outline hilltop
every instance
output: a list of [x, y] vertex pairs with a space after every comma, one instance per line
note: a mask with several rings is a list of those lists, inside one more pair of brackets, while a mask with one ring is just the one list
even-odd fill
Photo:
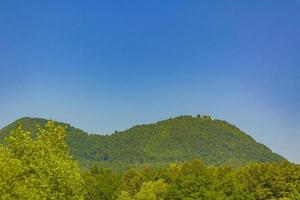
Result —
[[[251, 137], [233, 125], [223, 120], [212, 119], [208, 116], [199, 116], [194, 117], [192, 116], [181, 116], [145, 125], [138, 125], [126, 130], [107, 135], [101, 135], [89, 134], [68, 124], [59, 122], [58, 123], [67, 127], [67, 143], [74, 158], [81, 163], [82, 169], [95, 164], [102, 167], [109, 167], [118, 170], [123, 170], [134, 165], [147, 165], [158, 166], [169, 163], [187, 161], [195, 159], [203, 160], [207, 165], [214, 165], [229, 164], [238, 166], [253, 162], [271, 162], [284, 160], [284, 158], [273, 152], [266, 146], [257, 142]], [[37, 125], [42, 126], [48, 121], [46, 119], [25, 117], [19, 119], [0, 130], [0, 140], [9, 135], [12, 130], [19, 124], [22, 124], [25, 129], [30, 130], [34, 135]]]

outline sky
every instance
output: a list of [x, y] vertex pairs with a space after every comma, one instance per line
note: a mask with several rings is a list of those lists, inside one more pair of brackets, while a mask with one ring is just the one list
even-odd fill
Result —
[[87, 132], [103, 134], [125, 129], [137, 124], [143, 124], [181, 115], [209, 114], [214, 118], [225, 120], [237, 126], [259, 142], [263, 143], [292, 162], [300, 163], [300, 0], [263, 0], [241, 1], [237, 0], [177, 1], [136, 1], [98, 1], [94, 0], [78, 1], [34, 1], [0, 0], [0, 128], [23, 116], [39, 117], [66, 122]]

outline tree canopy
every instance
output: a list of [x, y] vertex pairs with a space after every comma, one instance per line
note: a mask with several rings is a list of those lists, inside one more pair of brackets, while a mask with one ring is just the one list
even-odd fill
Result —
[[84, 198], [85, 194], [84, 185], [77, 164], [69, 153], [65, 140], [65, 127], [57, 125], [54, 121], [48, 121], [44, 127], [39, 127], [38, 129], [36, 138], [32, 137], [30, 132], [24, 130], [20, 124], [6, 140], [6, 144], [0, 146], [0, 189], [1, 199], [73, 199], [75, 200]]

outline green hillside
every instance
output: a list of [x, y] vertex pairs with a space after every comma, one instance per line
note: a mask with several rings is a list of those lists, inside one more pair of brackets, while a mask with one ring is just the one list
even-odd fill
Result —
[[[67, 126], [67, 142], [74, 158], [80, 161], [83, 168], [96, 164], [102, 167], [110, 167], [117, 170], [123, 170], [133, 165], [148, 165], [157, 166], [172, 162], [179, 162], [197, 159], [202, 160], [209, 165], [217, 165], [226, 163], [236, 165], [242, 165], [252, 162], [267, 162], [284, 160], [284, 158], [274, 153], [264, 145], [258, 143], [249, 136], [234, 126], [224, 121], [218, 120], [214, 120], [207, 116], [199, 116], [195, 117], [189, 116], [179, 116], [181, 117], [172, 118], [152, 124], [135, 126], [125, 131], [117, 132], [107, 136], [99, 135], [92, 135], [71, 126], [67, 124], [61, 123]], [[0, 139], [2, 140], [6, 136], [20, 123], [24, 128], [30, 130], [33, 134], [36, 130], [37, 125], [43, 126], [47, 120], [38, 118], [32, 118], [26, 117], [18, 120], [0, 130]]]

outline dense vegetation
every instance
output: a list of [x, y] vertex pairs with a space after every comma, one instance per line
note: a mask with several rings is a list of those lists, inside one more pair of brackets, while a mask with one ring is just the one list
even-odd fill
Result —
[[[66, 124], [58, 123], [63, 126], [67, 125], [67, 142], [74, 159], [79, 161], [84, 170], [94, 165], [101, 167], [111, 168], [118, 171], [123, 171], [132, 166], [140, 166], [145, 165], [158, 166], [162, 166], [170, 163], [187, 161], [197, 159], [202, 160], [208, 165], [214, 165], [229, 164], [239, 166], [253, 162], [259, 162], [280, 161], [285, 159], [274, 153], [264, 145], [258, 143], [236, 127], [224, 121], [211, 119], [209, 116], [199, 116], [195, 117], [189, 116], [181, 116], [152, 124], [144, 125], [139, 125], [124, 131], [114, 133], [110, 135], [90, 135], [81, 130]], [[35, 135], [36, 131], [36, 125], [42, 126], [48, 121], [44, 119], [32, 118], [25, 117], [15, 122], [0, 130], [0, 139], [9, 135], [10, 131], [16, 128], [17, 124], [22, 124], [24, 128], [30, 131]]]
[[224, 165], [220, 166], [207, 166], [202, 161], [196, 160], [180, 163], [171, 163], [161, 167], [146, 166], [130, 169], [122, 173], [117, 173], [110, 169], [94, 167], [80, 174], [76, 162], [69, 153], [65, 140], [66, 132], [65, 127], [50, 120], [34, 134], [24, 130], [21, 126], [17, 126], [13, 132], [5, 139], [5, 143], [0, 146], [0, 199], [6, 200], [15, 199], [27, 200], [50, 199], [61, 199], [114, 200], [220, 200], [300, 200], [300, 166], [285, 161], [277, 162], [255, 163], [239, 166]]
[[7, 144], [0, 146], [0, 199], [6, 200], [15, 199], [22, 199], [26, 200], [37, 199], [83, 199], [85, 195], [84, 183], [79, 172], [76, 162], [72, 158], [68, 151], [67, 146], [65, 143], [65, 132], [64, 127], [56, 126], [53, 121], [49, 121], [43, 128], [39, 128], [35, 139], [32, 138], [30, 133], [24, 130], [19, 126], [12, 132], [11, 136], [6, 138]]
[[196, 160], [181, 164], [172, 164], [168, 166], [157, 169], [146, 168], [136, 169], [131, 169], [124, 174], [122, 178], [122, 182], [119, 189], [113, 196], [107, 199], [132, 200], [146, 200], [150, 199], [179, 200], [196, 200], [200, 199], [207, 200], [266, 200], [285, 199], [300, 200], [300, 167], [287, 162], [275, 163], [268, 163], [252, 164], [242, 167], [235, 168], [230, 166], [208, 167], [204, 165], [201, 161]]

